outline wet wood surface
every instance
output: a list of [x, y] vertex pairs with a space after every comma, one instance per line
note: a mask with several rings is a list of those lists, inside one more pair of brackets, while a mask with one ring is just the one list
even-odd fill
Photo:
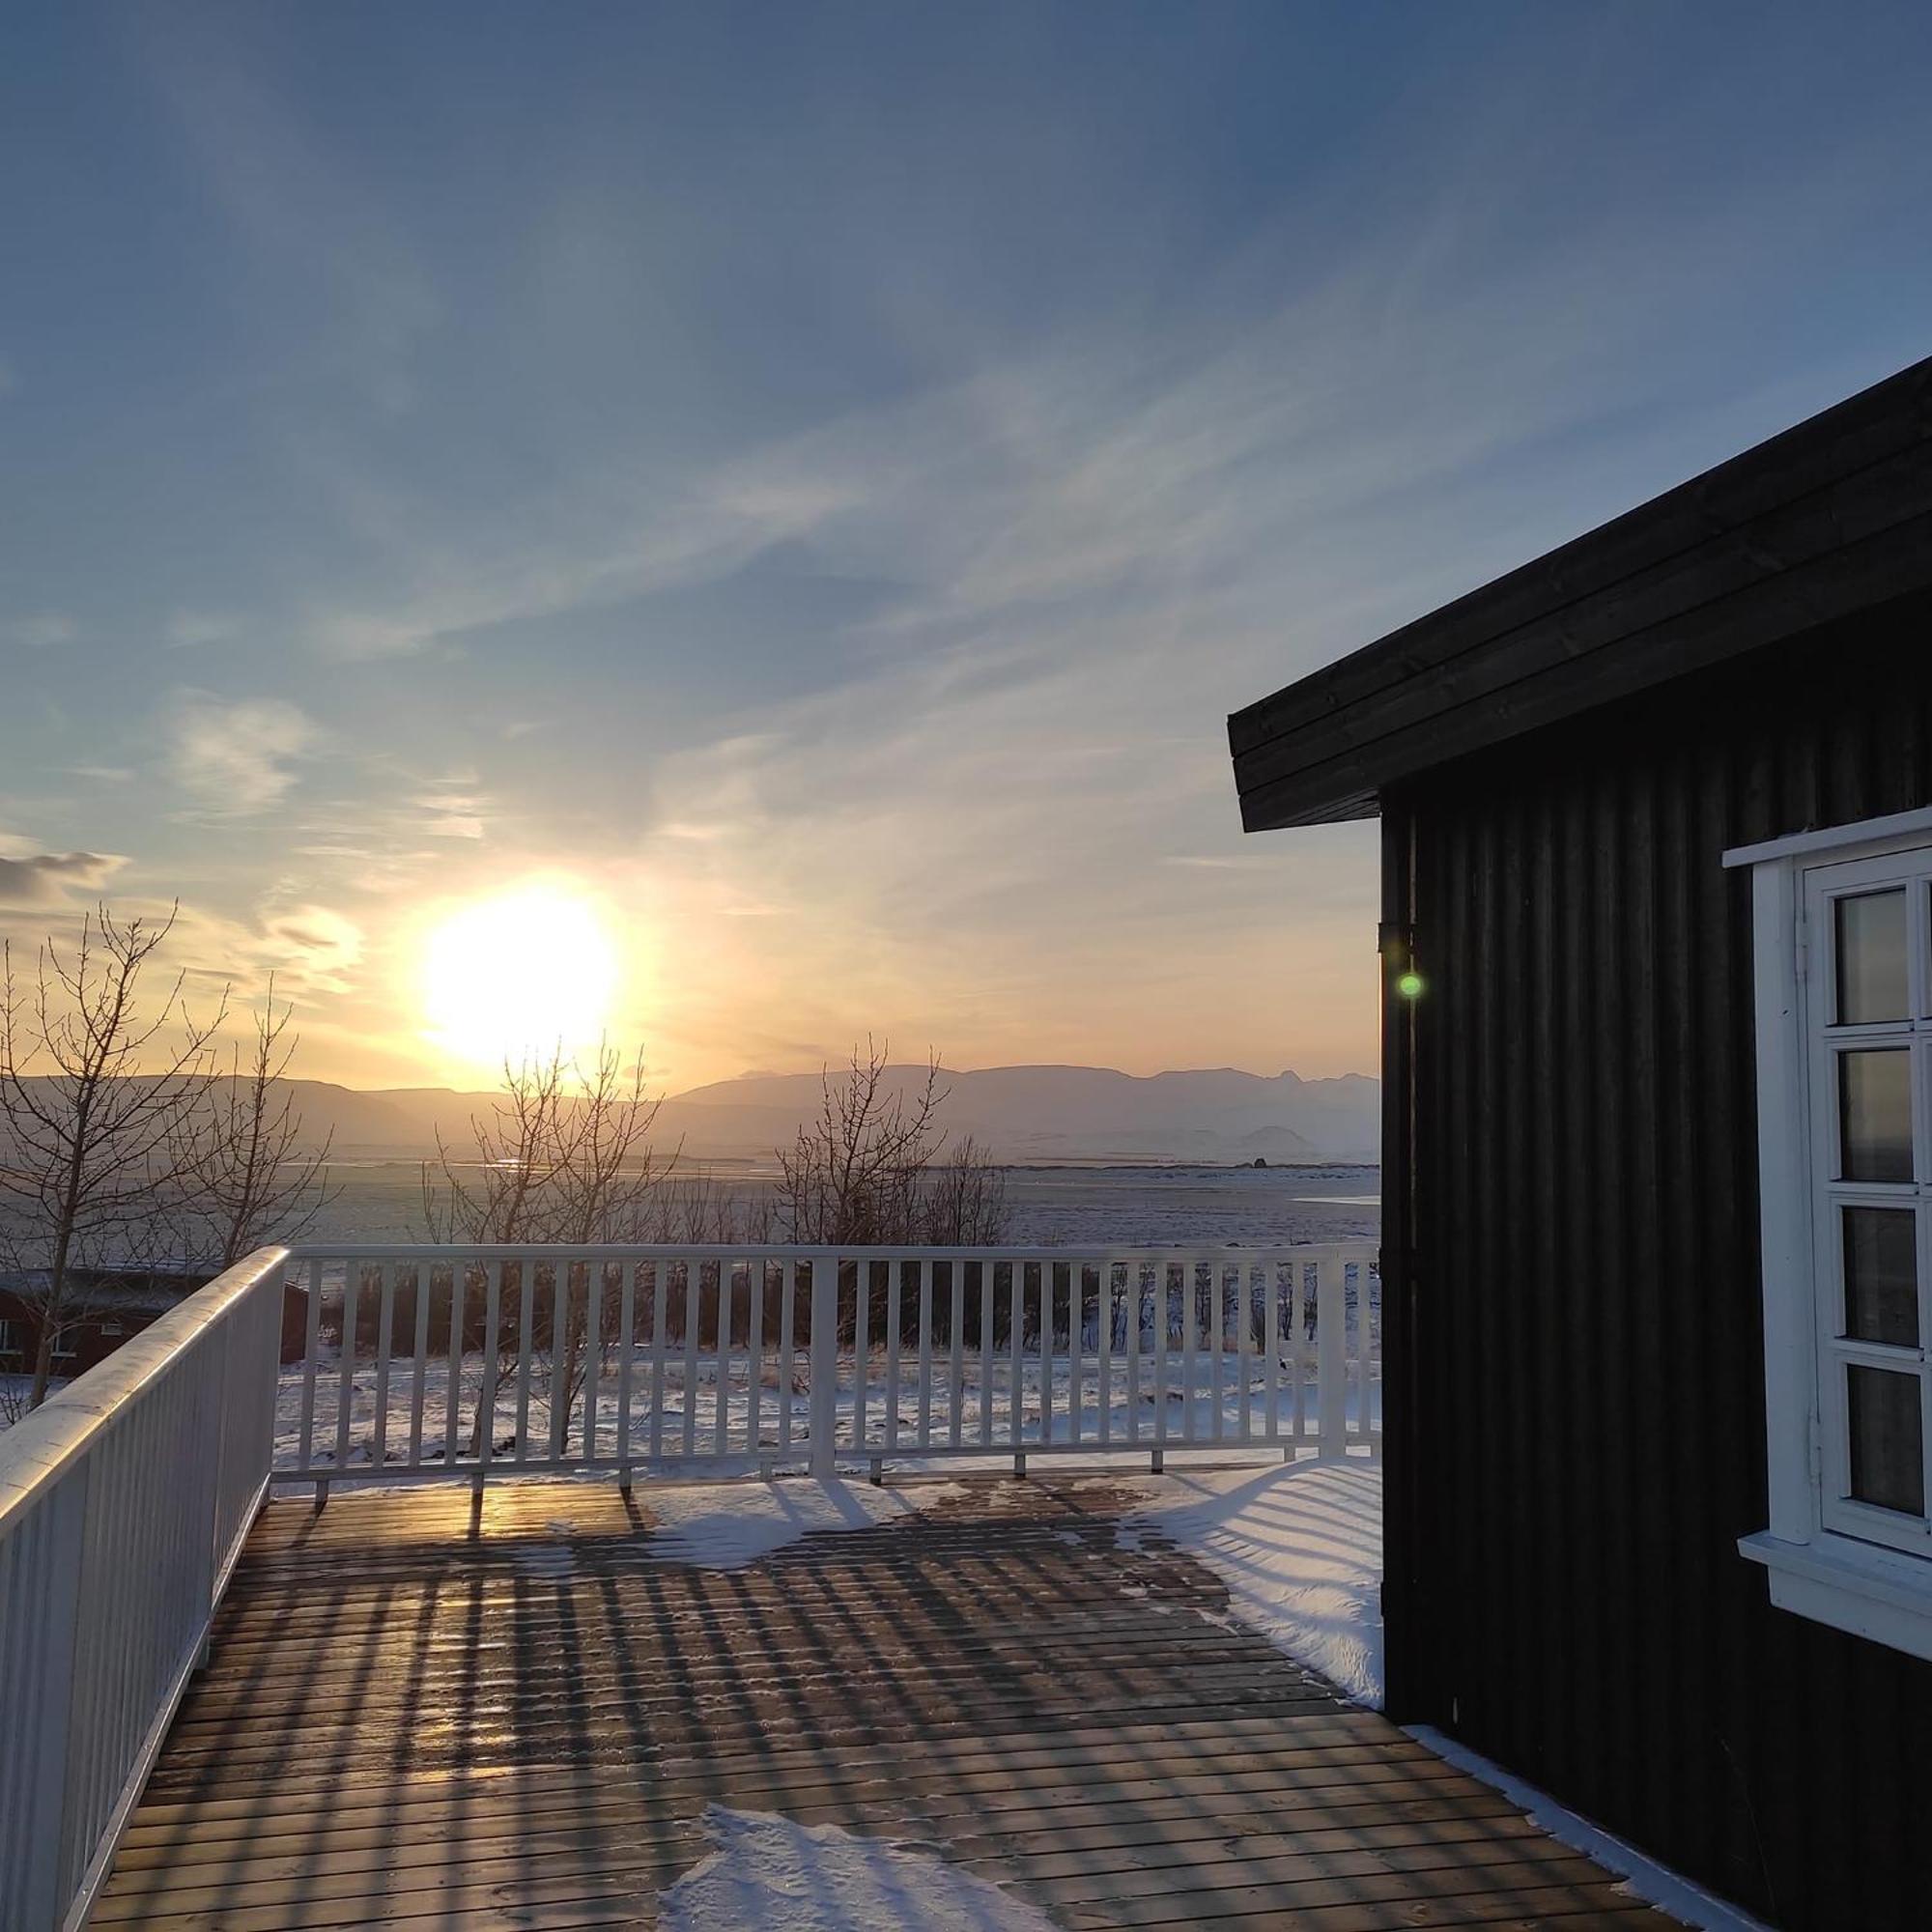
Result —
[[876, 1837], [970, 1869], [1065, 1927], [1276, 1924], [1349, 1931], [1458, 1923], [1663, 1926], [1600, 1868], [1539, 1833], [1514, 1804], [1333, 1690], [1229, 1617], [1227, 1590], [1209, 1570], [1146, 1526], [1121, 1533], [1136, 1492], [1112, 1478], [1047, 1477], [952, 1484], [916, 1511], [867, 1529], [808, 1535], [735, 1571], [693, 1565], [654, 1524], [648, 1492], [588, 1483], [499, 1485], [474, 1504], [468, 1491], [428, 1489], [271, 1502], [256, 1525], [219, 1618], [208, 1668], [190, 1688], [107, 1882], [95, 1923], [259, 1931], [371, 1925], [552, 1928], [656, 1924], [661, 1892], [716, 1849], [706, 1815], [716, 1805]]

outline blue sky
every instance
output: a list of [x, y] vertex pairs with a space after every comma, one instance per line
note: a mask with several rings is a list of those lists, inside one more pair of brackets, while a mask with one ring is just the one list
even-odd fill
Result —
[[1931, 13], [1907, 6], [42, 6], [12, 9], [0, 79], [0, 925], [23, 939], [64, 924], [100, 889], [129, 907], [181, 896], [184, 963], [298, 997], [308, 1070], [375, 1085], [464, 1073], [423, 1028], [418, 967], [430, 931], [468, 902], [534, 881], [593, 903], [622, 956], [611, 1019], [669, 1085], [834, 1056], [868, 1027], [969, 1064], [1036, 1059], [1331, 1070], [1374, 1065], [1374, 828], [1241, 838], [1221, 734], [1226, 712], [1916, 358], [1932, 314]]

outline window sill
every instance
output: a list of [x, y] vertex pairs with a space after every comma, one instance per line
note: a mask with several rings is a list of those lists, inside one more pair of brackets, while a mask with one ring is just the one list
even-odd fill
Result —
[[1740, 1539], [1738, 1547], [1744, 1556], [1766, 1567], [1771, 1601], [1776, 1606], [1921, 1659], [1932, 1661], [1932, 1560], [1887, 1550], [1826, 1533], [1810, 1544], [1793, 1544], [1765, 1533]]

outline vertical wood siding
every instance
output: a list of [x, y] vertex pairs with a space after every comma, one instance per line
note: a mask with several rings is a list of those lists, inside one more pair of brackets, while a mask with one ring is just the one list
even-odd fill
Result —
[[1439, 772], [1384, 804], [1384, 921], [1411, 923], [1427, 994], [1409, 1009], [1388, 999], [1386, 1179], [1390, 1697], [1395, 1716], [1435, 1721], [1634, 1842], [1777, 1922], [1800, 1927], [1922, 1925], [1932, 1870], [1932, 1666], [1769, 1607], [1763, 1573], [1736, 1555], [1735, 1541], [1767, 1521], [1748, 877], [1719, 866], [1727, 846], [1932, 804], [1932, 611], [1889, 610]]

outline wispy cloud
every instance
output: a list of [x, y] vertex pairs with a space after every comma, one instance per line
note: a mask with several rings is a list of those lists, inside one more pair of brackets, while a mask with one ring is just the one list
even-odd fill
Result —
[[211, 694], [191, 691], [177, 694], [166, 718], [170, 771], [177, 783], [194, 798], [200, 810], [212, 816], [240, 818], [279, 805], [295, 783], [300, 762], [315, 749], [321, 733], [301, 710], [285, 700], [266, 698], [227, 700]]
[[188, 648], [226, 641], [235, 638], [241, 630], [240, 620], [232, 616], [214, 612], [183, 610], [175, 611], [167, 621], [164, 634], [169, 646], [180, 648]]
[[58, 611], [42, 611], [19, 616], [6, 623], [6, 633], [18, 644], [29, 649], [40, 650], [69, 642], [76, 637], [77, 627], [72, 617]]
[[363, 935], [355, 922], [325, 906], [305, 903], [275, 912], [264, 918], [259, 952], [276, 976], [278, 986], [307, 995], [347, 990], [363, 951]]

